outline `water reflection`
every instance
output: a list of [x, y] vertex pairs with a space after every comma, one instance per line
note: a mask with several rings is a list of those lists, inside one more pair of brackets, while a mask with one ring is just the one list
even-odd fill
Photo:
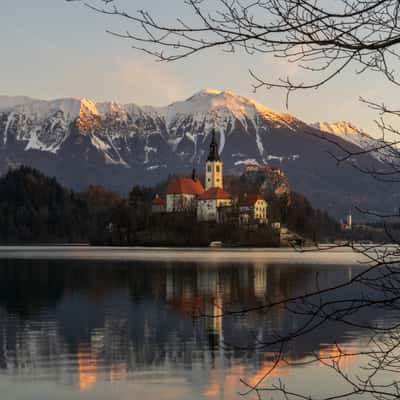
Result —
[[[223, 345], [227, 343], [242, 347], [267, 340], [273, 332], [284, 333], [300, 324], [304, 317], [291, 315], [284, 307], [275, 308], [271, 313], [254, 312], [246, 315], [222, 316], [223, 311], [264, 304], [266, 300], [276, 300], [314, 290], [317, 281], [320, 286], [347, 281], [360, 267], [277, 265], [260, 263], [207, 265], [194, 263], [150, 262], [46, 261], [2, 260], [0, 268], [0, 381], [12, 400], [21, 386], [39, 382], [48, 383], [47, 390], [36, 395], [27, 389], [22, 399], [44, 399], [63, 398], [59, 389], [73, 393], [75, 398], [93, 392], [97, 399], [111, 398], [104, 384], [118, 387], [119, 393], [116, 398], [136, 397], [166, 399], [236, 399], [241, 377], [253, 384], [261, 380], [274, 363], [273, 348], [266, 350], [227, 349]], [[334, 341], [345, 347], [358, 346], [361, 340], [359, 332], [347, 326], [329, 324], [305, 337], [298, 337], [286, 350], [288, 360], [300, 360], [315, 352], [324, 357], [334, 357], [337, 352]], [[287, 366], [280, 366], [274, 370], [274, 376], [285, 376], [295, 373]], [[382, 316], [369, 311], [368, 315], [360, 314], [358, 318], [370, 321]], [[200, 310], [209, 317], [196, 319], [192, 315]], [[355, 360], [349, 359], [343, 361], [350, 365]]]

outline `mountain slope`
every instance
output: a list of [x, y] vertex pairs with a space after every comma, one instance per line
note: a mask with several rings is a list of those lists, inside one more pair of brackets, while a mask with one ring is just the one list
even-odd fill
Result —
[[0, 110], [3, 110], [11, 108], [21, 104], [27, 104], [31, 102], [37, 101], [38, 100], [29, 97], [23, 96], [0, 96]]
[[324, 122], [319, 122], [309, 125], [321, 131], [332, 134], [343, 139], [348, 142], [353, 144], [366, 151], [370, 152], [370, 155], [376, 159], [384, 163], [390, 163], [394, 162], [397, 164], [400, 158], [400, 154], [396, 147], [387, 146], [384, 142], [369, 135], [365, 132], [349, 122], [345, 121], [332, 122], [334, 123]]
[[[255, 101], [232, 93], [209, 89], [205, 89], [189, 98], [160, 108], [130, 104], [124, 105], [113, 102], [97, 103], [88, 99], [62, 99], [51, 101], [31, 100], [13, 100], [16, 104], [0, 110], [0, 173], [4, 173], [11, 165], [28, 164], [57, 177], [65, 184], [77, 189], [92, 183], [98, 183], [120, 191], [126, 191], [134, 184], [152, 184], [167, 178], [170, 173], [189, 174], [193, 167], [202, 172], [208, 151], [211, 129], [216, 128], [225, 174], [235, 174], [243, 170], [246, 164], [272, 164], [282, 168], [288, 176], [292, 188], [308, 196], [313, 204], [339, 215], [355, 205], [375, 208], [379, 205], [391, 206], [395, 199], [394, 191], [386, 188], [369, 177], [361, 175], [350, 165], [336, 166], [335, 160], [326, 153], [338, 152], [338, 147], [321, 138], [329, 138], [358, 152], [362, 144], [337, 136], [335, 132], [329, 133], [323, 132], [288, 114], [273, 111]], [[366, 155], [356, 160], [359, 166], [380, 166], [380, 159]], [[381, 194], [387, 192], [386, 204], [381, 203]]]

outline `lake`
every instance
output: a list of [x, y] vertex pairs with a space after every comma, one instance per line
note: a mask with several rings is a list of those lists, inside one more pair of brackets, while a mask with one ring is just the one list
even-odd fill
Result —
[[[160, 249], [87, 248], [88, 247], [0, 247], [0, 400], [130, 399], [173, 400], [258, 398], [254, 392], [241, 396], [247, 389], [242, 380], [252, 385], [261, 380], [274, 364], [277, 347], [260, 345], [269, 341], [276, 334], [283, 335], [299, 326], [305, 317], [279, 306], [267, 312], [261, 306], [269, 302], [310, 292], [316, 288], [347, 282], [367, 266], [359, 263], [363, 258], [347, 249], [325, 252], [297, 253], [293, 250]], [[367, 346], [368, 336], [362, 329], [341, 324], [329, 323], [290, 342], [283, 350], [286, 362], [278, 365], [263, 384], [268, 385], [282, 381], [293, 389], [319, 396], [334, 393], [343, 383], [330, 368], [304, 363], [314, 355], [335, 356], [339, 348], [352, 353]], [[370, 310], [357, 316], [357, 320], [385, 324], [397, 318], [395, 314]], [[361, 362], [355, 356], [342, 359], [343, 368], [355, 372]], [[243, 308], [257, 308], [252, 313], [229, 313]], [[337, 296], [347, 295], [345, 288]]]

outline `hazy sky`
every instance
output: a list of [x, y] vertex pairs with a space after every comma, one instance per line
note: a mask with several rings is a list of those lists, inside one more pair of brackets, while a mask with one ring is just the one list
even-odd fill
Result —
[[[278, 111], [285, 111], [285, 93], [278, 90], [252, 92], [252, 80], [248, 73], [249, 67], [268, 79], [278, 78], [279, 74], [299, 76], [299, 71], [292, 66], [266, 57], [254, 57], [242, 54], [232, 55], [215, 51], [203, 53], [192, 58], [174, 63], [160, 63], [148, 56], [131, 49], [129, 41], [118, 39], [105, 33], [106, 28], [117, 30], [124, 26], [116, 17], [107, 17], [96, 14], [77, 3], [68, 3], [63, 0], [1, 0], [0, 25], [0, 95], [24, 95], [46, 99], [65, 97], [87, 97], [96, 100], [114, 100], [125, 103], [132, 102], [139, 104], [165, 105], [170, 102], [186, 98], [203, 88], [212, 88], [230, 90], [242, 95], [252, 97], [269, 107]], [[378, 116], [358, 101], [359, 96], [387, 103], [397, 107], [398, 90], [375, 74], [356, 76], [354, 67], [322, 89], [298, 93], [292, 96], [288, 111], [307, 122], [349, 120], [372, 133], [376, 130], [373, 121]], [[152, 9], [159, 15], [167, 19], [187, 13], [182, 0], [120, 0], [132, 11], [143, 8]]]

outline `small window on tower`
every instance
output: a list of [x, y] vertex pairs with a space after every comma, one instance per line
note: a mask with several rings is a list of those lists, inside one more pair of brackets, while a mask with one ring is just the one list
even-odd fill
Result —
[[219, 173], [220, 171], [220, 167], [218, 164], [216, 167], [216, 172]]

